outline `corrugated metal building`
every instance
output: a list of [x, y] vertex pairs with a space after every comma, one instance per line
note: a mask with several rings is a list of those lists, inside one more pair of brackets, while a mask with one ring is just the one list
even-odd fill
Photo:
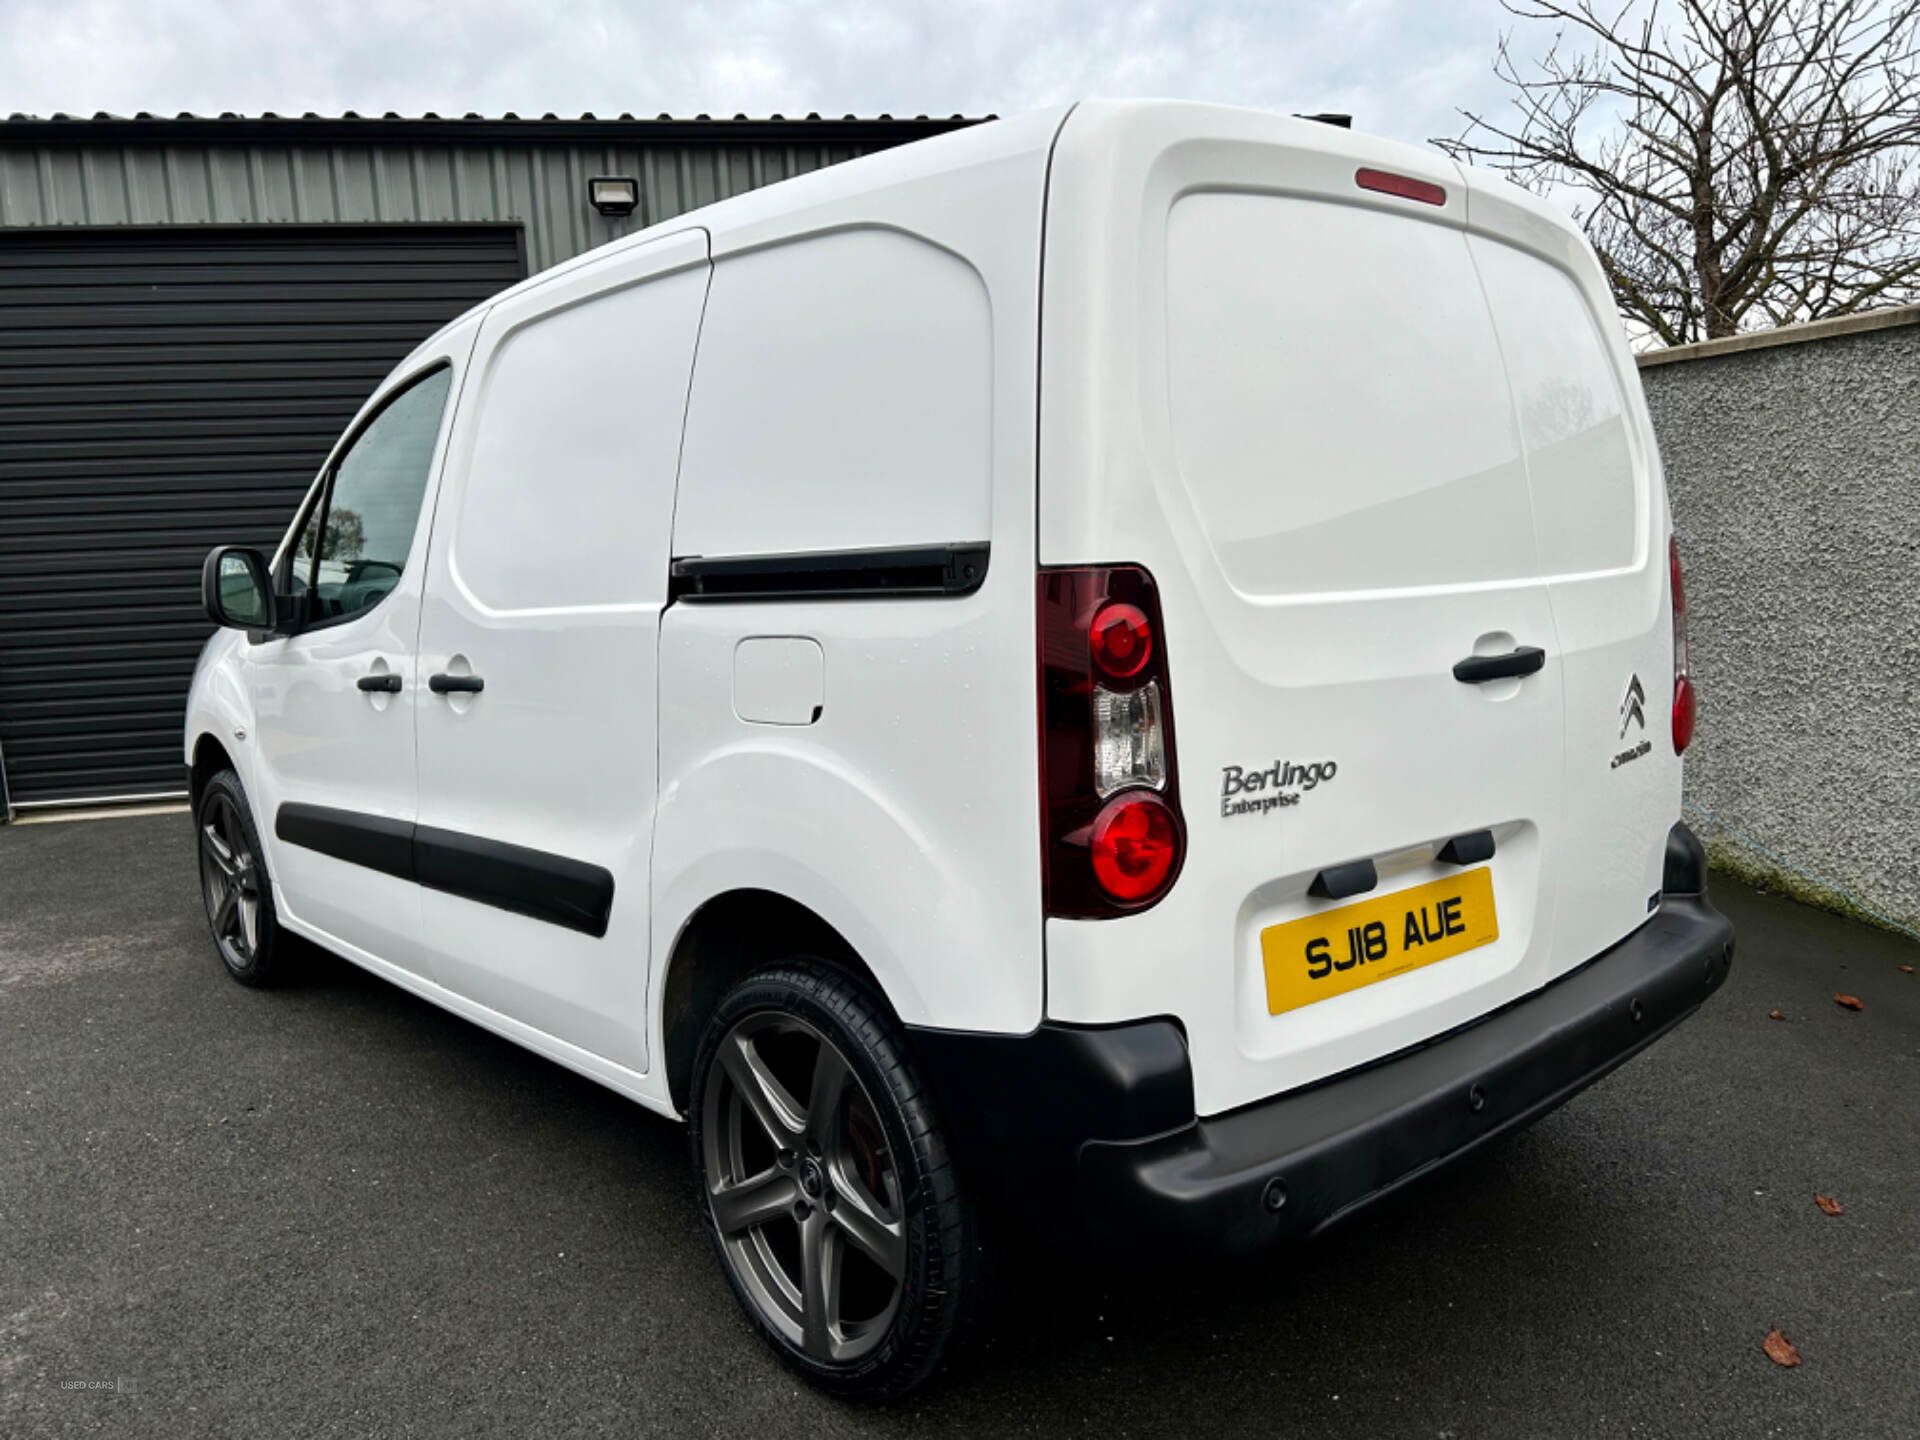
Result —
[[[223, 541], [273, 548], [331, 443], [379, 377], [438, 325], [517, 279], [661, 219], [803, 172], [974, 122], [962, 119], [655, 119], [157, 117], [13, 118], [0, 124], [0, 808], [178, 793], [184, 694], [208, 626], [198, 607], [198, 568], [208, 548]], [[596, 212], [587, 185], [596, 175], [634, 179], [638, 204], [624, 218]]]

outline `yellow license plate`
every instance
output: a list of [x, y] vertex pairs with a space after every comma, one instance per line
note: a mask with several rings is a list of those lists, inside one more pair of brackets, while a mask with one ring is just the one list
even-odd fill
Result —
[[1430, 883], [1266, 928], [1261, 935], [1269, 1012], [1277, 1015], [1495, 942], [1498, 932], [1490, 869], [1482, 867]]

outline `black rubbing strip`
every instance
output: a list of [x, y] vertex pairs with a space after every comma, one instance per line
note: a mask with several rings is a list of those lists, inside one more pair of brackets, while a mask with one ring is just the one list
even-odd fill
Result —
[[406, 880], [415, 879], [414, 826], [411, 822], [299, 803], [284, 803], [277, 810], [275, 829], [278, 838], [289, 843]]
[[692, 601], [721, 601], [938, 597], [970, 594], [980, 588], [988, 569], [989, 545], [982, 543], [719, 558], [689, 557], [672, 562], [669, 599]]
[[602, 867], [536, 850], [397, 820], [299, 803], [286, 803], [276, 813], [275, 831], [283, 841], [467, 899], [601, 938], [607, 931], [614, 889], [613, 875]]
[[606, 934], [614, 891], [614, 877], [602, 867], [532, 849], [420, 825], [415, 827], [413, 847], [416, 878], [423, 886], [598, 937]]

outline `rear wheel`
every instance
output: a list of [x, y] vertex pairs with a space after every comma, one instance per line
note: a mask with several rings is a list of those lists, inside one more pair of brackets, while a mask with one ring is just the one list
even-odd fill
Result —
[[279, 953], [283, 947], [272, 904], [272, 894], [258, 833], [237, 774], [230, 769], [217, 773], [204, 787], [195, 817], [199, 872], [203, 897], [216, 948], [230, 975], [244, 984], [260, 987], [276, 982], [285, 968]]
[[881, 1399], [902, 1396], [930, 1376], [946, 1354], [969, 1296], [973, 1251], [973, 1223], [923, 1083], [915, 1071], [898, 1022], [866, 987], [844, 972], [802, 958], [750, 977], [725, 998], [706, 1030], [695, 1066], [690, 1133], [709, 1228], [731, 1286], [754, 1325], [785, 1360], [814, 1383], [838, 1393]]

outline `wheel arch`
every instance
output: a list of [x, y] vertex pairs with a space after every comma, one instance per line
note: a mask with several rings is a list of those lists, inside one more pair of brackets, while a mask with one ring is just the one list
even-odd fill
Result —
[[810, 907], [778, 891], [739, 886], [717, 893], [698, 906], [680, 927], [666, 961], [660, 988], [661, 1053], [670, 1097], [676, 1111], [685, 1114], [691, 1089], [693, 1065], [703, 1029], [725, 995], [744, 978], [794, 955], [810, 955], [860, 978], [885, 1003], [891, 1003], [877, 975], [839, 930]]
[[232, 757], [222, 742], [211, 731], [204, 731], [193, 741], [189, 769], [189, 792], [191, 809], [197, 815], [206, 784], [223, 769], [237, 769]]

